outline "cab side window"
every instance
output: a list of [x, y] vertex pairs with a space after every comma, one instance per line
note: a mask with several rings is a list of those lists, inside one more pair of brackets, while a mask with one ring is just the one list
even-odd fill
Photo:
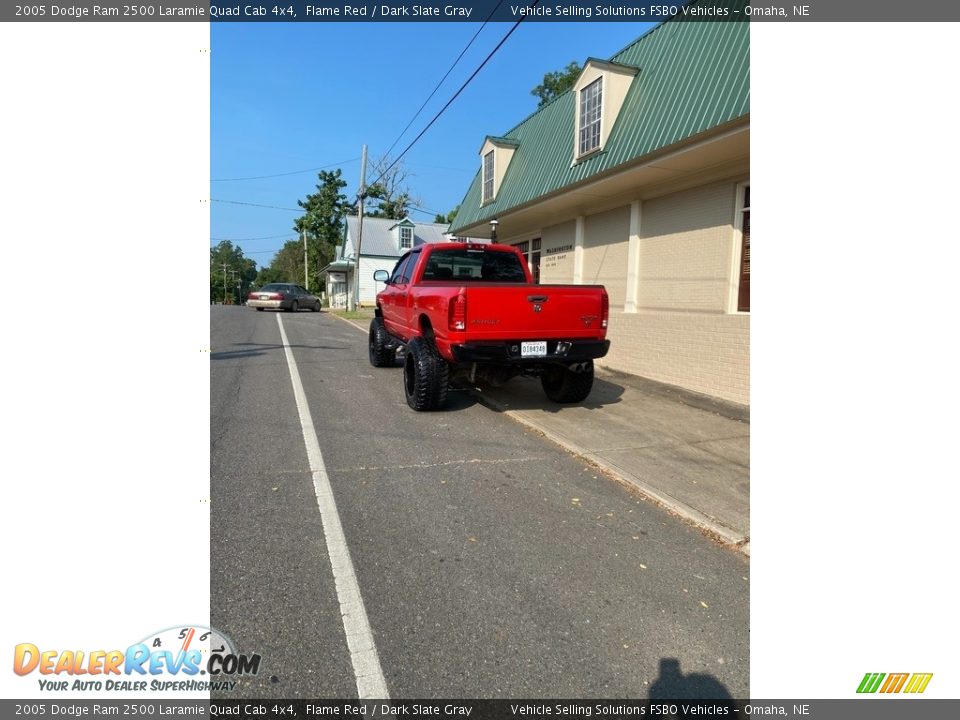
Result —
[[396, 284], [406, 282], [402, 279], [403, 274], [411, 256], [408, 254], [400, 259], [396, 265], [391, 275], [389, 282], [391, 284]]
[[410, 253], [408, 257], [408, 261], [401, 269], [401, 278], [399, 282], [404, 283], [408, 283], [411, 281], [413, 272], [419, 258], [420, 251], [417, 250]]

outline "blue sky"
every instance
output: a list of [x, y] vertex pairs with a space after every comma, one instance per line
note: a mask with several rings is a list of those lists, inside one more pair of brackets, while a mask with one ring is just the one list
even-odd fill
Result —
[[[481, 23], [215, 23], [211, 25], [211, 230], [211, 245], [228, 238], [263, 266], [292, 234], [293, 211], [220, 202], [224, 200], [297, 209], [296, 201], [315, 189], [317, 171], [253, 180], [224, 182], [220, 180], [278, 174], [332, 165], [341, 168], [348, 185], [345, 192], [353, 198], [359, 183], [361, 146], [366, 143], [371, 160], [385, 153], [479, 27]], [[608, 58], [653, 26], [649, 23], [572, 23], [524, 22], [404, 159], [412, 192], [428, 210], [445, 213], [460, 203], [479, 165], [478, 152], [485, 136], [503, 134], [534, 111], [538, 100], [529, 91], [542, 82], [544, 74], [589, 57]], [[485, 27], [449, 77], [394, 149], [393, 156], [405, 148], [504, 36], [513, 23], [493, 23]], [[433, 221], [432, 214], [413, 213], [414, 220]]]

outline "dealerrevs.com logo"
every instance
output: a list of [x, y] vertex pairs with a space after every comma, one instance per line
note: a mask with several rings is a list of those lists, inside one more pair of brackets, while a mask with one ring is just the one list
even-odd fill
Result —
[[933, 676], [933, 673], [866, 673], [857, 689], [857, 694], [871, 694], [875, 693], [890, 694], [902, 693], [911, 694], [923, 693]]
[[240, 654], [230, 638], [211, 628], [193, 624], [169, 628], [152, 634], [122, 650], [68, 650], [42, 649], [31, 643], [21, 643], [15, 646], [13, 669], [17, 675], [26, 677], [36, 673], [40, 689], [46, 691], [232, 691], [236, 685], [238, 676], [257, 675], [262, 657], [258, 654]]

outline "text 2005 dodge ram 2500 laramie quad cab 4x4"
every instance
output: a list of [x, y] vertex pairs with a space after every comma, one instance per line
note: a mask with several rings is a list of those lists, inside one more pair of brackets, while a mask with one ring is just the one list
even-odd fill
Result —
[[371, 364], [378, 367], [393, 365], [397, 349], [405, 345], [403, 384], [407, 403], [417, 411], [437, 409], [445, 403], [449, 381], [464, 378], [497, 385], [519, 374], [538, 376], [549, 399], [561, 403], [581, 402], [590, 394], [594, 376], [593, 359], [607, 355], [608, 294], [601, 285], [535, 285], [523, 255], [514, 247], [492, 244], [443, 243], [416, 247], [403, 256], [390, 274], [379, 269], [373, 277], [387, 286], [377, 297], [376, 314], [369, 329], [369, 356]]

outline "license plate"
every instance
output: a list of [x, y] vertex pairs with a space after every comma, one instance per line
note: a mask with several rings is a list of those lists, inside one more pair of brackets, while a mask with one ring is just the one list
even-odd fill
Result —
[[546, 341], [540, 341], [536, 342], [521, 342], [521, 357], [541, 357], [547, 355], [547, 345]]
[[268, 295], [261, 295], [260, 298], [262, 300], [266, 300], [270, 299], [270, 296]]

